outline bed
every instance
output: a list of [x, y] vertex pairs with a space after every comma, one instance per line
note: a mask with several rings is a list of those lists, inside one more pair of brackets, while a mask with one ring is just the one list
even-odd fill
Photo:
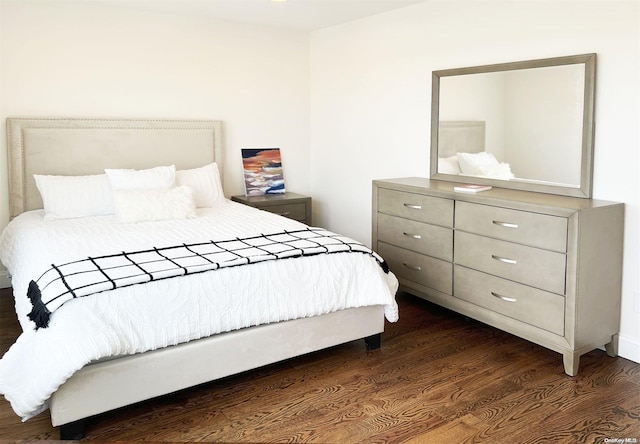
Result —
[[485, 150], [485, 142], [486, 126], [485, 121], [439, 121], [438, 144], [438, 156], [441, 158], [448, 158], [454, 156], [459, 152], [478, 153]]
[[[0, 390], [24, 421], [50, 408], [52, 425], [59, 426], [62, 440], [82, 438], [87, 417], [310, 352], [364, 338], [367, 348], [379, 348], [385, 320], [393, 322], [399, 318], [395, 301], [397, 281], [381, 258], [356, 242], [346, 241], [357, 254], [336, 250], [334, 254], [302, 254], [280, 260], [272, 260], [187, 274], [164, 278], [141, 284], [137, 281], [93, 294], [72, 298], [51, 309], [46, 323], [35, 318], [30, 280], [51, 263], [72, 262], [76, 254], [103, 255], [146, 251], [151, 241], [154, 252], [180, 245], [190, 249], [204, 242], [251, 239], [268, 234], [269, 239], [281, 234], [317, 232], [302, 223], [226, 200], [221, 189], [213, 191], [213, 203], [189, 209], [190, 217], [157, 221], [133, 218], [138, 222], [123, 223], [121, 207], [96, 214], [56, 218], [49, 197], [46, 212], [43, 207], [42, 177], [103, 178], [105, 171], [149, 171], [174, 165], [176, 185], [180, 174], [190, 193], [200, 186], [202, 168], [216, 167], [216, 174], [223, 175], [222, 123], [218, 121], [182, 120], [22, 118], [8, 118], [7, 123], [10, 223], [2, 234], [2, 260], [11, 274], [17, 314], [24, 332], [0, 361]], [[342, 237], [330, 232], [331, 242]], [[23, 365], [36, 355], [33, 365]]]
[[437, 173], [470, 176], [508, 180], [514, 178], [509, 164], [500, 161], [485, 147], [486, 133], [486, 121], [439, 121], [438, 142]]

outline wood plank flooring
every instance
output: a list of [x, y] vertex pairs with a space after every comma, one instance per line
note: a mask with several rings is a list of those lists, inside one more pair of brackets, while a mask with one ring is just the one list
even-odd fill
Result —
[[[88, 421], [86, 440], [176, 442], [180, 441], [314, 443], [573, 443], [640, 442], [640, 365], [621, 358], [610, 358], [602, 351], [594, 351], [582, 357], [579, 375], [573, 378], [564, 375], [561, 355], [496, 329], [458, 315], [409, 295], [399, 294], [400, 322], [386, 326], [380, 350], [367, 353], [363, 341], [356, 341], [94, 417]], [[0, 400], [0, 440], [7, 441], [58, 439], [58, 431], [51, 427], [48, 412], [22, 424], [6, 400]], [[0, 292], [0, 353], [4, 353], [20, 331], [11, 308], [12, 298]]]

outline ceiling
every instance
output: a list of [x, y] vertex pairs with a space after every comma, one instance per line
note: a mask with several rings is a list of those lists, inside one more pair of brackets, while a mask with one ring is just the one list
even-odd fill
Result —
[[284, 1], [262, 0], [75, 0], [79, 2], [108, 6], [150, 11], [195, 17], [220, 19], [242, 23], [291, 28], [306, 31], [310, 31], [358, 19], [425, 1], [426, 0], [288, 0]]

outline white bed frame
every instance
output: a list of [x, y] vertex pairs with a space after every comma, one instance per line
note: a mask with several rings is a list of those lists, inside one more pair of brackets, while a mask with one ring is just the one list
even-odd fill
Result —
[[[320, 316], [264, 325], [230, 332], [150, 352], [93, 363], [78, 371], [53, 394], [50, 403], [52, 425], [60, 427], [61, 439], [81, 439], [87, 417], [196, 385], [325, 348], [363, 338], [370, 349], [380, 348], [380, 334], [384, 329], [384, 311], [382, 305], [344, 310]], [[14, 217], [24, 211], [42, 208], [42, 202], [32, 174], [72, 175], [101, 174], [104, 168], [147, 168], [175, 163], [177, 169], [194, 168], [215, 161], [223, 174], [222, 126], [221, 121], [179, 120], [34, 118], [7, 118], [10, 216]]]

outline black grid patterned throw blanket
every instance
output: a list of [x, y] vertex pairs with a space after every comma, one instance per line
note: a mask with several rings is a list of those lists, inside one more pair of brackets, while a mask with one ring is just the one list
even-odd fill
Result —
[[385, 272], [389, 271], [383, 259], [365, 245], [346, 237], [322, 229], [309, 227], [301, 230], [279, 232], [248, 237], [181, 245], [92, 257], [62, 264], [54, 264], [36, 280], [30, 282], [28, 292], [33, 308], [28, 316], [36, 325], [36, 329], [48, 326], [51, 314], [68, 300], [122, 287], [168, 278], [273, 260], [333, 253], [356, 252], [367, 254], [375, 258]]

